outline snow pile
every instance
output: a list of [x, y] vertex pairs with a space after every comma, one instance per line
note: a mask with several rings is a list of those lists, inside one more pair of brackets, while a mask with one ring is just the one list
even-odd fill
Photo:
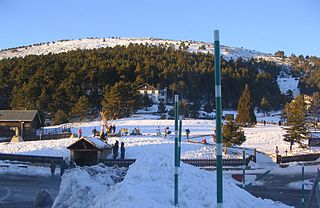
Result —
[[[214, 146], [205, 146], [205, 147], [193, 151], [189, 151], [182, 153], [181, 158], [184, 159], [215, 159], [216, 157], [216, 147]], [[229, 148], [227, 149], [228, 153], [227, 155], [223, 154], [223, 158], [230, 159], [242, 159], [242, 155], [241, 150], [233, 149]]]
[[96, 166], [80, 168], [76, 168], [69, 170], [63, 175], [59, 193], [55, 200], [53, 207], [61, 208], [62, 207], [75, 207], [79, 208], [82, 207], [94, 207], [92, 206], [96, 201], [96, 197], [102, 195], [109, 186], [114, 185], [117, 181], [121, 180], [125, 172], [125, 168], [117, 168], [117, 169], [104, 166], [105, 165], [98, 165]]
[[[55, 207], [66, 207], [66, 206], [57, 206], [64, 202], [69, 207], [112, 207], [123, 208], [140, 207], [138, 208], [151, 207], [164, 208], [173, 207], [173, 169], [173, 160], [172, 156], [173, 150], [173, 145], [167, 144], [161, 145], [150, 145], [146, 147], [139, 147], [140, 153], [135, 164], [131, 165], [123, 181], [110, 186], [113, 183], [104, 177], [92, 176], [80, 169], [68, 174], [63, 178], [59, 194], [55, 202]], [[186, 164], [181, 163], [180, 177], [179, 182], [179, 201], [180, 207], [191, 208], [207, 207], [209, 208], [216, 207], [216, 176], [214, 172], [208, 172]], [[264, 200], [254, 197], [237, 186], [230, 179], [224, 179], [224, 206], [229, 208], [268, 207], [286, 207], [288, 206], [269, 200]], [[97, 171], [104, 171], [100, 169]]]
[[[288, 187], [294, 189], [301, 190], [302, 188], [302, 181], [294, 181], [296, 182], [292, 182], [288, 184]], [[311, 190], [313, 185], [314, 181], [313, 179], [308, 179], [310, 180], [304, 180], [304, 189], [307, 190]]]

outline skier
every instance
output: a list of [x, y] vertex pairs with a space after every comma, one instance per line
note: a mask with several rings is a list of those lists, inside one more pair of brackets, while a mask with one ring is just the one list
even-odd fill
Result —
[[207, 142], [205, 138], [200, 142], [203, 144], [207, 144]]
[[114, 123], [112, 127], [113, 134], [115, 134], [116, 130], [116, 127]]
[[121, 149], [120, 147], [121, 155], [121, 159], [124, 159], [125, 155], [125, 151], [124, 142], [121, 142]]

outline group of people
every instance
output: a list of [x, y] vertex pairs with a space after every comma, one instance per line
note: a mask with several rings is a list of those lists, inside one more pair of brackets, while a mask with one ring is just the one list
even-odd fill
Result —
[[[75, 162], [71, 162], [70, 165], [67, 160], [64, 160], [60, 165], [60, 175], [61, 177], [64, 173], [65, 169], [71, 168], [75, 168], [76, 166]], [[54, 176], [56, 167], [57, 166], [55, 161], [53, 160], [51, 160], [50, 168], [51, 172], [51, 175]]]
[[[119, 147], [119, 143], [120, 142], [116, 141], [112, 148], [113, 152], [113, 159], [116, 159], [118, 157]], [[120, 153], [120, 158], [123, 159], [124, 159], [125, 155], [125, 151], [124, 142], [121, 142]]]
[[115, 124], [110, 124], [106, 130], [107, 130], [107, 133], [111, 134], [115, 134], [116, 130], [116, 128]]
[[141, 133], [139, 127], [135, 127], [130, 134], [131, 135], [141, 135]]

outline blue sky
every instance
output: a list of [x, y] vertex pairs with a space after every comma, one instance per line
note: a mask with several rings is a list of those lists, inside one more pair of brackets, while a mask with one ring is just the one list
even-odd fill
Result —
[[0, 48], [8, 48], [17, 46], [63, 39], [76, 39], [86, 37], [154, 37], [181, 40], [196, 40], [213, 42], [213, 29], [220, 29], [221, 44], [231, 46], [242, 47], [272, 53], [278, 50], [284, 50], [287, 55], [293, 54], [313, 55], [320, 56], [320, 0], [314, 0], [226, 0], [222, 1], [190, 0], [163, 0], [159, 1], [151, 0], [117, 0], [111, 1], [103, 0], [0, 0]]

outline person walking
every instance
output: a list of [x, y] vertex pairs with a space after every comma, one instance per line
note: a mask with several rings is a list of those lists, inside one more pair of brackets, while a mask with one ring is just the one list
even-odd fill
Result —
[[113, 147], [113, 159], [116, 159], [118, 155], [119, 143], [120, 142], [116, 141]]
[[125, 155], [125, 151], [124, 142], [121, 142], [121, 149], [120, 147], [121, 155], [121, 159], [124, 159]]
[[92, 131], [93, 135], [93, 137], [95, 137], [97, 133], [97, 131], [95, 127]]
[[51, 175], [54, 176], [56, 167], [56, 165], [55, 161], [51, 160], [50, 168], [51, 170]]
[[64, 173], [65, 169], [67, 169], [67, 165], [65, 161], [61, 161], [63, 162], [60, 164], [60, 175], [61, 177]]
[[79, 140], [82, 136], [82, 131], [80, 127], [78, 130], [78, 138]]

